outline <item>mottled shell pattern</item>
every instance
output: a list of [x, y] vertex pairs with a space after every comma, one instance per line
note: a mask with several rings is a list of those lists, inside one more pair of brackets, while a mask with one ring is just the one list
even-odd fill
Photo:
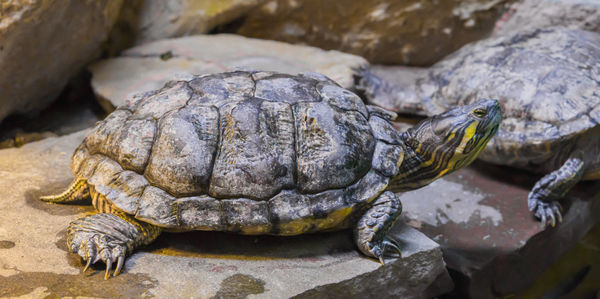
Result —
[[523, 166], [530, 164], [543, 163], [559, 152], [569, 153], [572, 149], [564, 147], [574, 139], [600, 124], [600, 46], [600, 35], [592, 32], [559, 28], [552, 28], [487, 39], [466, 46], [451, 56], [432, 67], [427, 76], [416, 83], [428, 116], [447, 110], [451, 107], [468, 104], [480, 98], [495, 98], [499, 100], [504, 118], [497, 134], [489, 143], [481, 158], [496, 163]]
[[226, 230], [249, 234], [271, 234], [288, 235], [341, 228], [360, 203], [371, 201], [385, 189], [391, 177], [398, 172], [398, 161], [403, 153], [397, 133], [381, 113], [375, 113], [376, 108], [365, 106], [359, 97], [322, 75], [311, 73], [295, 76], [275, 73], [238, 71], [197, 77], [189, 81], [170, 82], [163, 89], [145, 94], [125, 107], [120, 107], [94, 128], [73, 155], [72, 170], [77, 177], [86, 179], [94, 194], [102, 194], [111, 205], [143, 221], [172, 230]]

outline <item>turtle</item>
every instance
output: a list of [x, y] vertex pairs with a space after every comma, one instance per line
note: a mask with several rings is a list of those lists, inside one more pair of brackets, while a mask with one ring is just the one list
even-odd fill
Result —
[[89, 198], [97, 213], [70, 222], [67, 231], [68, 248], [82, 257], [86, 264], [84, 270], [101, 259], [106, 265], [105, 279], [109, 278], [113, 262], [117, 263], [113, 276], [118, 275], [122, 269], [126, 255], [156, 239], [162, 231], [181, 232], [196, 230], [207, 231], [224, 231], [249, 235], [267, 234], [285, 236], [353, 228], [358, 250], [384, 264], [384, 256], [399, 257], [400, 250], [396, 242], [386, 235], [401, 213], [401, 202], [388, 185], [401, 190], [415, 189], [471, 163], [496, 131], [502, 117], [496, 100], [484, 99], [473, 104], [459, 107], [426, 120], [401, 134], [389, 124], [394, 114], [378, 107], [365, 105], [360, 97], [321, 74], [315, 73], [288, 74], [252, 71], [233, 71], [193, 77], [189, 80], [168, 82], [163, 88], [134, 97], [110, 114], [90, 131], [73, 153], [71, 166], [75, 179], [63, 193], [40, 198], [50, 203], [65, 203]]
[[358, 69], [356, 73], [357, 89], [364, 94], [368, 103], [380, 105], [399, 113], [428, 116], [443, 112], [455, 106], [471, 103], [480, 97], [497, 98], [502, 108], [504, 118], [497, 133], [479, 157], [486, 162], [511, 166], [543, 175], [535, 184], [528, 194], [527, 205], [544, 228], [562, 221], [560, 201], [579, 180], [600, 180], [600, 34], [592, 32], [558, 27], [553, 28], [520, 31], [511, 35], [499, 36], [476, 42], [468, 45], [427, 69], [405, 71], [408, 78], [405, 83], [392, 82], [392, 77], [385, 79], [374, 74], [374, 70], [367, 68]]

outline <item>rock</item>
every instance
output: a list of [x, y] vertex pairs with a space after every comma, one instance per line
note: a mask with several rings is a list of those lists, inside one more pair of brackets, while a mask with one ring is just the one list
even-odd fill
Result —
[[57, 97], [70, 78], [100, 53], [100, 48], [117, 17], [123, 0], [80, 1], [76, 0], [54, 1], [49, 0], [27, 1], [14, 1], [3, 1], [0, 8], [2, 12], [0, 27], [0, 70], [0, 121], [11, 113], [25, 113], [43, 108]]
[[183, 0], [172, 1], [150, 0], [130, 0], [125, 2], [116, 25], [110, 36], [110, 52], [117, 53], [132, 46], [160, 39], [207, 33], [216, 26], [227, 23], [245, 14], [248, 10], [266, 2], [266, 0]]
[[0, 125], [0, 148], [18, 147], [28, 143], [46, 138], [69, 134], [89, 128], [94, 126], [96, 122], [106, 117], [96, 101], [90, 83], [90, 75], [74, 76], [63, 90], [57, 100], [52, 103], [52, 104], [35, 115], [13, 115], [6, 118]]
[[404, 208], [404, 216], [409, 224], [419, 229], [442, 246], [445, 260], [456, 284], [456, 295], [460, 298], [495, 298], [521, 294], [534, 284], [541, 274], [585, 236], [588, 231], [600, 220], [600, 181], [578, 184], [562, 202], [564, 209], [564, 221], [555, 227], [544, 230], [527, 209], [527, 196], [530, 187], [538, 177], [512, 169], [477, 162], [472, 166], [456, 172], [434, 182], [427, 187], [400, 195]]
[[511, 0], [437, 1], [413, 0], [409, 1], [387, 0], [354, 1], [349, 0], [322, 1], [318, 0], [273, 0], [253, 10], [246, 16], [224, 30], [251, 37], [306, 44], [326, 49], [333, 49], [362, 56], [372, 63], [416, 65], [430, 65], [468, 42], [479, 39], [491, 33], [494, 24], [503, 11], [505, 3]]
[[494, 31], [494, 35], [506, 35], [526, 28], [530, 29], [539, 28], [548, 28], [554, 26], [562, 26], [574, 29], [579, 29], [600, 32], [600, 2], [596, 1], [582, 0], [526, 0], [513, 3], [503, 16], [497, 21]]
[[355, 248], [351, 231], [305, 235], [296, 237], [246, 236], [215, 232], [165, 233], [149, 246], [137, 252], [126, 260], [124, 270], [119, 276], [104, 281], [104, 265], [94, 267], [85, 274], [80, 274], [83, 264], [77, 254], [67, 253], [66, 230], [68, 223], [92, 211], [88, 201], [77, 205], [46, 204], [38, 200], [38, 196], [59, 192], [67, 186], [73, 178], [69, 167], [71, 154], [83, 139], [85, 132], [30, 143], [18, 148], [0, 150], [0, 262], [0, 297], [23, 296], [45, 297], [160, 297], [243, 298], [251, 294], [264, 298], [313, 297], [328, 297], [339, 294], [353, 295], [359, 297], [374, 296], [416, 298], [437, 296], [452, 289], [439, 246], [416, 230], [401, 223], [393, 228], [392, 234], [402, 243], [403, 259], [389, 259], [384, 267], [374, 260], [365, 257]]
[[159, 89], [169, 80], [188, 79], [194, 74], [206, 74], [238, 69], [247, 69], [275, 71], [293, 74], [308, 71], [318, 72], [330, 77], [344, 87], [349, 88], [353, 86], [353, 68], [365, 65], [366, 61], [360, 57], [335, 51], [325, 51], [312, 47], [291, 45], [279, 42], [253, 39], [233, 35], [224, 34], [220, 35], [202, 35], [162, 40], [135, 47], [124, 52], [121, 57], [101, 61], [89, 67], [93, 74], [92, 86], [103, 107], [110, 112], [117, 106], [125, 103], [127, 97], [144, 92]]

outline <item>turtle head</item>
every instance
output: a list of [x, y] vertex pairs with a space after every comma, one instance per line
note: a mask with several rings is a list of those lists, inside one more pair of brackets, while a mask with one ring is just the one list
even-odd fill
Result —
[[481, 100], [470, 105], [456, 107], [444, 113], [425, 119], [410, 129], [403, 133], [402, 137], [407, 149], [398, 174], [394, 179], [397, 189], [407, 190], [415, 189], [428, 184], [438, 178], [470, 164], [485, 147], [487, 143], [497, 131], [502, 118], [500, 107], [497, 100]]

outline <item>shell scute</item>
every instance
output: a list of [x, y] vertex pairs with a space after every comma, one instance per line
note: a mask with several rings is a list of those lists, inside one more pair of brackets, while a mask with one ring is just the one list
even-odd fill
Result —
[[178, 226], [176, 205], [175, 204], [176, 199], [162, 189], [152, 186], [147, 186], [144, 190], [139, 203], [139, 207], [135, 214], [135, 218], [161, 227], [176, 227]]
[[253, 99], [235, 104], [229, 104], [221, 107], [221, 138], [219, 148], [214, 167], [209, 192], [211, 196], [219, 198], [244, 197], [250, 196], [257, 199], [267, 199], [274, 195], [284, 188], [291, 188], [295, 186], [295, 170], [294, 127], [292, 111], [290, 104], [279, 102], [268, 102], [257, 99]]
[[371, 129], [365, 118], [359, 113], [355, 111], [337, 111], [331, 108], [327, 102], [314, 102], [312, 103], [298, 103], [295, 107], [294, 111], [296, 123], [296, 138], [298, 181], [298, 187], [302, 192], [309, 193], [319, 192], [328, 189], [345, 187], [355, 181], [367, 172], [370, 167], [375, 143]]
[[200, 77], [190, 81], [190, 87], [195, 91], [189, 103], [189, 104], [200, 105], [213, 105], [218, 107], [226, 103], [238, 102], [246, 99], [252, 97], [254, 90], [254, 82], [249, 74], [242, 72], [234, 72], [232, 73], [218, 74]]
[[195, 230], [223, 230], [226, 228], [223, 222], [223, 217], [221, 211], [221, 201], [217, 199], [207, 196], [198, 196], [196, 197], [190, 197], [180, 198], [176, 200], [179, 224], [182, 229]]
[[186, 105], [187, 102], [191, 97], [193, 93], [192, 89], [188, 86], [187, 82], [181, 81], [169, 86], [167, 86], [155, 94], [142, 101], [138, 101], [135, 107], [135, 111], [131, 118], [138, 119], [159, 119], [168, 112], [178, 109]]
[[179, 110], [171, 112], [161, 119], [159, 123], [158, 135], [155, 141], [145, 174], [146, 178], [154, 185], [176, 196], [188, 196], [199, 195], [207, 192], [218, 141], [218, 127], [219, 115], [217, 109], [212, 106], [205, 106], [189, 105]]
[[315, 87], [317, 81], [309, 78], [282, 74], [274, 74], [270, 76], [262, 78], [256, 81], [255, 97], [270, 101], [279, 102], [284, 102], [294, 104], [301, 102], [309, 102], [320, 101], [321, 98], [317, 92]]
[[269, 211], [267, 202], [263, 201], [256, 201], [249, 199], [240, 198], [236, 199], [232, 199], [222, 200], [221, 205], [225, 223], [229, 231], [235, 231], [244, 234], [264, 234], [270, 232], [271, 228], [271, 222], [269, 218]]

